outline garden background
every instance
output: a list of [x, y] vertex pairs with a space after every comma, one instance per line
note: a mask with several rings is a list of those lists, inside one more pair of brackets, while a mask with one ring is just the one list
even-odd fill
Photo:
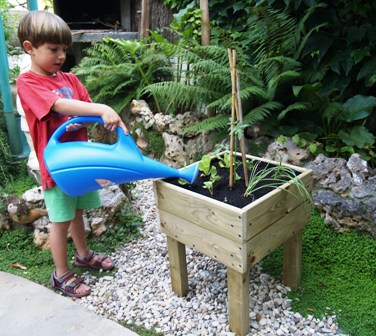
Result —
[[[228, 137], [231, 106], [231, 83], [227, 53], [227, 48], [236, 49], [244, 119], [235, 129], [237, 136], [246, 133], [254, 125], [261, 125], [262, 135], [281, 141], [290, 138], [301, 147], [308, 150], [313, 157], [321, 153], [328, 157], [347, 158], [356, 152], [375, 169], [376, 87], [376, 23], [372, 14], [376, 9], [376, 4], [348, 0], [328, 1], [209, 1], [210, 27], [210, 45], [202, 45], [201, 9], [198, 2], [164, 0], [165, 5], [175, 14], [170, 25], [149, 32], [147, 37], [136, 40], [122, 41], [106, 38], [87, 49], [85, 57], [70, 70], [79, 75], [94, 100], [110, 105], [121, 114], [133, 99], [144, 99], [154, 112], [177, 115], [189, 110], [204, 110], [208, 118], [190, 128], [189, 132], [210, 132], [213, 141], [218, 142]], [[368, 235], [356, 232], [338, 233], [328, 228], [318, 214], [314, 214], [304, 233], [303, 262], [303, 282], [300, 290], [292, 293], [294, 308], [304, 314], [325, 315], [327, 306], [336, 312], [341, 329], [353, 335], [372, 335], [376, 333], [376, 284], [376, 241]], [[32, 255], [33, 263], [46, 268], [45, 272], [33, 272], [31, 265], [26, 276], [38, 282], [46, 284], [52, 263], [44, 252], [33, 249], [27, 229], [2, 232], [0, 238], [1, 250], [0, 269], [23, 275], [20, 270], [9, 267], [9, 261], [29, 264]], [[15, 158], [9, 147], [7, 127], [2, 114], [0, 138], [0, 190], [2, 195], [19, 194], [36, 184], [27, 176], [24, 159]], [[263, 266], [273, 275], [280, 274], [281, 252], [277, 251], [263, 262]], [[4, 24], [6, 41], [14, 40], [15, 26]], [[0, 0], [0, 9], [5, 22], [10, 9], [8, 1]], [[253, 143], [252, 138], [248, 141], [250, 154], [262, 150]], [[20, 49], [9, 43], [9, 54], [17, 53]], [[17, 75], [17, 66], [11, 70], [11, 82]], [[115, 247], [109, 234], [107, 244], [109, 249]], [[120, 235], [126, 241], [133, 238], [127, 234]], [[31, 253], [24, 254], [25, 247], [32, 249]]]

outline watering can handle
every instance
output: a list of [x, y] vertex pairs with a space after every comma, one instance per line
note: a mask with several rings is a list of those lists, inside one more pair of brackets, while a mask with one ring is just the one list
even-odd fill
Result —
[[75, 117], [71, 118], [58, 127], [53, 134], [50, 139], [50, 141], [54, 141], [54, 142], [58, 143], [61, 137], [66, 131], [66, 127], [71, 124], [76, 123], [85, 123], [89, 122], [104, 123], [101, 117], [91, 116], [78, 116], [80, 117]]
[[[49, 140], [49, 144], [56, 144], [60, 143], [59, 139], [60, 139], [62, 135], [66, 132], [66, 127], [71, 124], [76, 123], [83, 123], [92, 122], [104, 124], [104, 120], [100, 117], [94, 116], [77, 116], [79, 117], [74, 117], [68, 120], [58, 127], [53, 134]], [[138, 153], [138, 154], [141, 159], [143, 156], [135, 143], [132, 138], [129, 134], [125, 134], [123, 130], [119, 127], [117, 127], [118, 141], [126, 145], [128, 149], [132, 150], [134, 153]]]

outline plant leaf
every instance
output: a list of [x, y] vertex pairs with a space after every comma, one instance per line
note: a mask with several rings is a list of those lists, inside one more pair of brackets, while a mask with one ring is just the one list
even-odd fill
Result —
[[346, 101], [343, 105], [343, 111], [340, 115], [341, 120], [348, 122], [350, 122], [368, 117], [372, 110], [376, 105], [376, 97], [368, 96], [356, 95]]
[[338, 134], [338, 136], [342, 141], [344, 143], [349, 146], [355, 146], [361, 148], [363, 148], [367, 146], [367, 145], [371, 146], [375, 143], [375, 139], [374, 135], [367, 130], [364, 126], [359, 125], [353, 127], [349, 130], [348, 131], [340, 130]]

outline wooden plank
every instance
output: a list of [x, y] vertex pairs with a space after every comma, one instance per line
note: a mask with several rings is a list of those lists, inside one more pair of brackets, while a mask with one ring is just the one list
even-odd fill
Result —
[[[250, 155], [247, 155], [247, 158], [253, 160], [260, 161], [268, 163], [275, 165], [279, 165], [280, 163], [280, 162], [273, 160], [272, 160], [265, 158], [258, 157]], [[282, 163], [283, 166], [288, 167], [295, 170], [299, 172], [306, 172], [311, 170], [309, 169], [293, 165], [286, 163]], [[241, 156], [241, 153], [237, 153], [236, 152], [237, 156]]]
[[249, 312], [249, 284], [250, 278], [249, 271], [242, 273], [236, 271], [228, 267], [227, 273], [228, 283], [228, 306], [229, 322], [230, 330], [241, 336], [248, 334], [250, 329]]
[[303, 204], [292, 211], [271, 226], [270, 226], [248, 241], [247, 244], [248, 258], [249, 268], [262, 260], [267, 255], [290, 238], [294, 234], [302, 230], [309, 220], [310, 214], [310, 208], [308, 204]]
[[167, 236], [169, 263], [171, 280], [172, 290], [179, 296], [185, 296], [188, 292], [188, 280], [187, 271], [186, 256], [185, 245]]
[[244, 220], [244, 212], [240, 209], [193, 192], [161, 181], [155, 181], [155, 188], [158, 201], [158, 209], [168, 212], [187, 221], [191, 222], [220, 235], [228, 238], [237, 242], [245, 242], [246, 238], [245, 233], [246, 227], [242, 224]]
[[302, 230], [294, 233], [292, 237], [287, 240], [284, 244], [283, 279], [284, 284], [289, 287], [293, 289], [297, 289], [300, 285], [302, 272]]
[[242, 244], [233, 241], [216, 233], [210, 231], [200, 226], [194, 224], [178, 217], [163, 210], [159, 210], [161, 232], [174, 239], [201, 252], [214, 259], [240, 272], [245, 272], [247, 269], [247, 258], [246, 252]]
[[[246, 214], [244, 219], [247, 230], [246, 237], [249, 240], [267, 227], [271, 225], [302, 204], [308, 200], [308, 196], [300, 193], [296, 186], [292, 184], [288, 184], [287, 188], [288, 192], [278, 189], [276, 189], [254, 202], [247, 207], [243, 208]], [[309, 192], [310, 193], [312, 189], [313, 182], [311, 174], [307, 172], [302, 174], [302, 182], [306, 185]], [[307, 204], [307, 211], [310, 212], [310, 206]]]

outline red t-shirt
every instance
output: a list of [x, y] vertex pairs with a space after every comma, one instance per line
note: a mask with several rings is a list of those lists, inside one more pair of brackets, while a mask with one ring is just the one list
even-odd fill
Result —
[[[20, 75], [17, 80], [17, 91], [24, 111], [39, 164], [42, 184], [43, 189], [55, 187], [55, 183], [48, 172], [44, 162], [43, 153], [48, 141], [55, 130], [64, 122], [69, 119], [69, 116], [59, 114], [51, 110], [57, 99], [61, 98], [70, 99], [74, 99], [82, 101], [91, 102], [90, 97], [86, 89], [75, 75], [70, 73], [59, 72], [54, 76], [46, 76], [37, 74], [31, 71], [29, 71]], [[85, 127], [77, 131], [67, 132], [60, 138], [61, 142], [77, 140], [83, 141], [87, 141], [87, 132]]]

